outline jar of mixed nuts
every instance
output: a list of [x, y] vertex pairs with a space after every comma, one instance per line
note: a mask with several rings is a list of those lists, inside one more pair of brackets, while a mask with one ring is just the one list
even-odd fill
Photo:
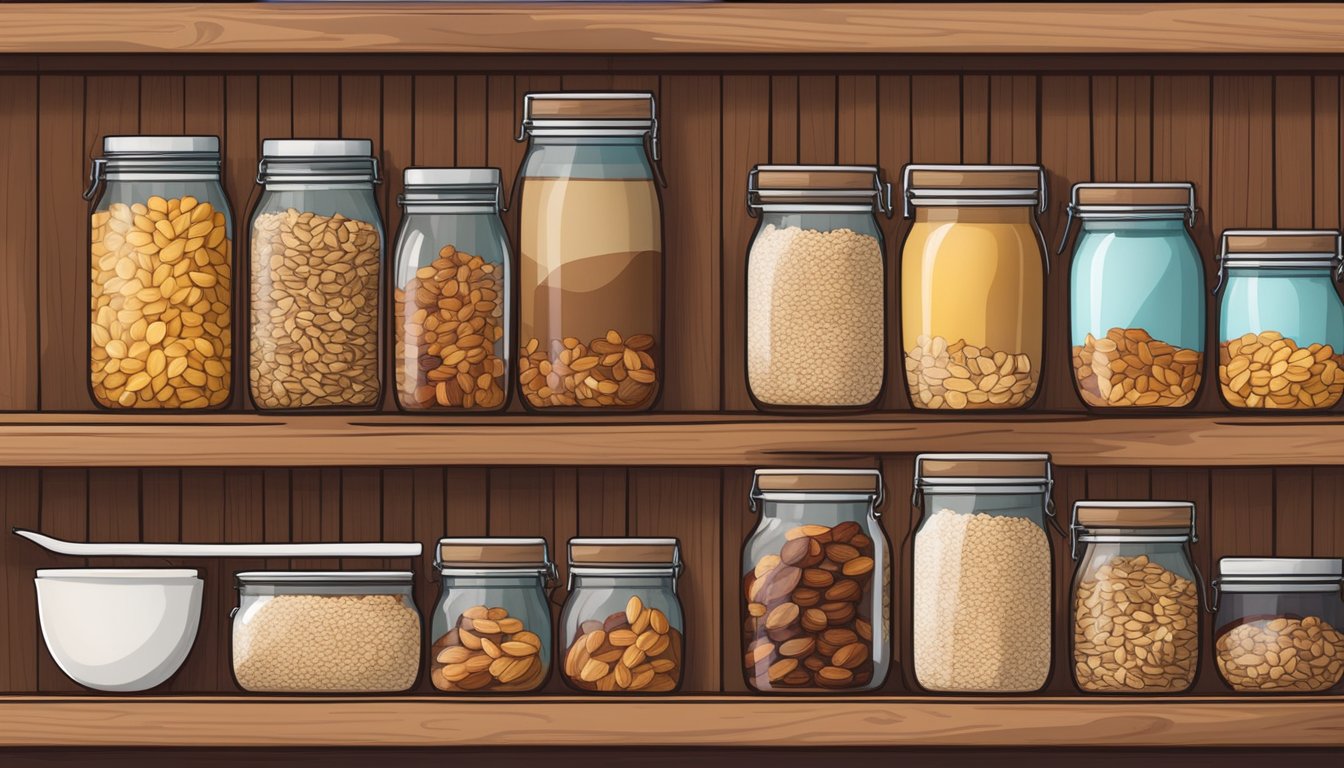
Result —
[[551, 665], [551, 618], [547, 594], [556, 574], [544, 538], [446, 538], [439, 540], [436, 566], [441, 576], [441, 592], [432, 621], [431, 681], [438, 690], [456, 693], [513, 693], [539, 690], [546, 683]]
[[109, 136], [104, 139], [104, 156], [93, 163], [86, 199], [93, 199], [90, 235], [90, 393], [95, 404], [108, 409], [210, 409], [226, 407], [232, 396], [233, 282], [233, 218], [221, 181], [219, 138], [212, 136]]
[[1219, 578], [1214, 581], [1214, 656], [1221, 678], [1233, 690], [1240, 693], [1344, 693], [1344, 604], [1341, 600], [1341, 583], [1344, 579], [1344, 560], [1329, 558], [1228, 558], [1219, 560]]
[[675, 586], [682, 569], [679, 542], [673, 538], [576, 538], [569, 541], [569, 595], [562, 612], [560, 637], [565, 684], [579, 691], [619, 694], [669, 693], [677, 690], [682, 682], [684, 661], [684, 617]]
[[1199, 660], [1200, 580], [1188, 547], [1196, 538], [1194, 505], [1188, 502], [1144, 501], [1079, 501], [1074, 505], [1071, 532], [1072, 555], [1079, 563], [1072, 586], [1072, 647], [1075, 684], [1084, 692], [1113, 693], [1176, 693], [1189, 689], [1195, 678]]
[[396, 241], [393, 296], [396, 389], [398, 405], [404, 410], [503, 410], [508, 400], [511, 352], [511, 262], [508, 240], [500, 216], [502, 201], [500, 171], [493, 168], [411, 168], [404, 170], [405, 193], [398, 199], [406, 214]]
[[887, 538], [877, 519], [883, 496], [881, 476], [877, 470], [759, 470], [755, 472], [750, 506], [761, 513], [760, 521], [746, 542], [743, 550], [744, 667], [747, 686], [759, 691], [860, 691], [880, 688], [887, 675], [892, 657], [889, 636], [890, 584], [890, 553]]
[[380, 349], [380, 302], [384, 233], [373, 189], [380, 179], [370, 140], [286, 140], [264, 140], [257, 181], [264, 188], [251, 217], [250, 303], [250, 393], [256, 407], [263, 410], [329, 409], [375, 409], [381, 400]]

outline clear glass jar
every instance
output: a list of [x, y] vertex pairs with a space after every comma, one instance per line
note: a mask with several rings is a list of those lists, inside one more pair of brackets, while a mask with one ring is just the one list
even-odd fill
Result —
[[1320, 558], [1227, 558], [1219, 560], [1219, 578], [1214, 581], [1214, 656], [1221, 678], [1232, 690], [1241, 693], [1344, 693], [1344, 602], [1340, 601], [1344, 560]]
[[1224, 403], [1235, 409], [1321, 410], [1333, 407], [1344, 393], [1344, 308], [1336, 288], [1342, 263], [1339, 232], [1331, 231], [1259, 230], [1229, 230], [1223, 234], [1220, 261], [1220, 280], [1215, 292], [1222, 294], [1219, 316], [1219, 381]]
[[876, 215], [891, 215], [890, 185], [881, 182], [879, 168], [868, 166], [765, 166], [755, 166], [748, 176], [748, 213], [761, 219], [750, 245], [747, 261], [747, 366], [749, 391], [760, 408], [863, 408], [873, 405], [882, 390], [886, 359], [885, 326], [886, 284], [882, 235]]
[[412, 596], [411, 572], [295, 572], [244, 572], [236, 575], [240, 602], [232, 615], [232, 663], [234, 676], [241, 689], [256, 692], [397, 692], [411, 688], [419, 672], [421, 648], [421, 621]]
[[1188, 502], [1152, 501], [1078, 501], [1074, 507], [1070, 532], [1072, 556], [1078, 563], [1072, 586], [1072, 651], [1074, 683], [1081, 691], [1092, 693], [1178, 693], [1188, 689], [1196, 677], [1199, 659], [1201, 580], [1188, 548], [1196, 539], [1195, 506]]
[[883, 496], [881, 476], [877, 470], [756, 470], [750, 499], [752, 510], [762, 513], [743, 549], [744, 667], [747, 686], [758, 691], [860, 691], [877, 689], [884, 683], [890, 667], [890, 546], [877, 517]]
[[569, 543], [569, 593], [560, 618], [564, 682], [578, 691], [620, 694], [670, 693], [678, 690], [682, 682], [684, 661], [684, 617], [675, 586], [682, 569], [679, 541], [672, 538], [574, 538]]
[[508, 240], [500, 216], [502, 201], [500, 170], [492, 168], [407, 168], [404, 173], [404, 194], [398, 199], [405, 213], [396, 241], [393, 295], [396, 394], [399, 406], [406, 411], [453, 410], [497, 411], [506, 408], [509, 389], [512, 267]]
[[217, 409], [227, 406], [232, 397], [233, 281], [233, 217], [222, 183], [219, 138], [212, 136], [109, 136], [104, 139], [104, 157], [94, 160], [85, 199], [92, 199], [90, 251], [90, 393], [94, 404], [107, 409]]
[[556, 575], [544, 538], [446, 538], [439, 540], [437, 568], [441, 578], [441, 592], [432, 620], [431, 681], [438, 690], [457, 693], [518, 693], [538, 690], [545, 685], [551, 666], [551, 615], [547, 595]]
[[1051, 465], [1047, 454], [922, 454], [916, 457], [914, 505], [922, 510], [922, 519], [914, 534], [913, 602], [914, 668], [918, 685], [929, 691], [982, 692], [1033, 692], [1045, 687], [1051, 666], [1053, 613], [1052, 554], [1046, 520], [1053, 517]]
[[[1075, 383], [1083, 403], [1092, 408], [1179, 408], [1193, 403], [1201, 383], [1205, 329], [1205, 296], [1202, 260], [1189, 232], [1197, 216], [1194, 187], [1190, 183], [1075, 184], [1068, 215], [1081, 221], [1081, 231], [1075, 243], [1070, 282], [1072, 365]], [[1069, 237], [1067, 223], [1060, 251]]]
[[904, 170], [905, 217], [915, 219], [902, 250], [901, 296], [906, 379], [912, 405], [918, 409], [1010, 409], [1026, 407], [1035, 396], [1041, 368], [1044, 329], [1046, 250], [1035, 216], [1047, 208], [1043, 169], [1037, 166], [968, 166], [910, 165]]
[[576, 411], [592, 409], [648, 410], [654, 404], [664, 378], [662, 344], [664, 270], [661, 203], [655, 178], [658, 144], [654, 97], [646, 93], [544, 93], [525, 96], [520, 139], [531, 140], [521, 170], [519, 381], [524, 404], [530, 411]]
[[250, 390], [254, 405], [260, 410], [375, 409], [381, 402], [380, 312], [384, 233], [373, 189], [380, 179], [370, 140], [264, 140], [257, 182], [264, 188], [251, 216], [250, 309]]

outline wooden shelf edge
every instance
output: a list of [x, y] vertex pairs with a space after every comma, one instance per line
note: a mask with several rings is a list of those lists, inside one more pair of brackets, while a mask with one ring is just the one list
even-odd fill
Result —
[[489, 5], [296, 4], [221, 3], [217, 4], [35, 3], [0, 5], [0, 53], [475, 53], [631, 54], [636, 53], [942, 53], [947, 54], [1008, 53], [1336, 53], [1344, 51], [1344, 8], [1330, 4], [1288, 3], [971, 3], [791, 4], [549, 5], [514, 3]]
[[1148, 699], [1046, 698], [771, 698], [734, 696], [690, 696], [670, 698], [594, 699], [577, 697], [456, 700], [432, 697], [299, 699], [236, 697], [0, 697], [0, 747], [97, 747], [526, 746], [762, 746], [766, 747], [927, 746], [1247, 747], [1256, 746], [1344, 747], [1344, 699], [1238, 699], [1216, 698]]

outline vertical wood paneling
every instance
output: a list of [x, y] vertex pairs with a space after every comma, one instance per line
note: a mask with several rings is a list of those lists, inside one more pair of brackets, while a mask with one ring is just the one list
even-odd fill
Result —
[[911, 455], [881, 457], [880, 466], [886, 491], [886, 502], [879, 519], [890, 543], [894, 570], [891, 583], [892, 592], [890, 620], [892, 649], [892, 665], [884, 691], [891, 692], [918, 691], [919, 687], [915, 676], [913, 662], [913, 629], [910, 622], [913, 610], [913, 539], [923, 511], [913, 506], [911, 493], [914, 480], [914, 461]]
[[806, 164], [831, 164], [836, 162], [836, 107], [837, 83], [834, 76], [822, 76], [810, 75], [800, 77], [798, 87], [799, 113], [799, 162]]
[[1091, 471], [1076, 467], [1057, 467], [1053, 468], [1054, 486], [1052, 495], [1058, 526], [1048, 528], [1046, 533], [1051, 547], [1053, 583], [1053, 619], [1052, 634], [1054, 645], [1053, 666], [1047, 690], [1066, 695], [1075, 691], [1072, 674], [1073, 665], [1070, 653], [1073, 622], [1073, 577], [1077, 563], [1072, 559], [1070, 543], [1066, 535], [1059, 535], [1062, 530], [1067, 533], [1073, 502], [1092, 497], [1092, 484]]
[[799, 162], [799, 81], [798, 77], [782, 76], [772, 76], [771, 80], [770, 127], [771, 131], [770, 162], [776, 164], [790, 164]]
[[722, 591], [719, 628], [722, 642], [721, 668], [720, 672], [721, 690], [729, 692], [744, 692], [748, 690], [744, 677], [742, 657], [745, 652], [742, 641], [743, 613], [742, 579], [749, 565], [743, 558], [745, 543], [760, 518], [750, 511], [748, 499], [752, 482], [752, 470], [745, 468], [725, 468], [723, 475], [720, 521], [721, 536], [720, 540]]
[[40, 473], [34, 469], [0, 469], [0, 522], [4, 527], [0, 532], [0, 597], [0, 666], [0, 692], [33, 692], [38, 690], [38, 635], [35, 591], [32, 581], [33, 573], [43, 559], [37, 547], [7, 532], [13, 528], [36, 529], [40, 526]]
[[553, 512], [554, 470], [547, 468], [507, 468], [489, 470], [489, 535], [494, 536], [544, 536], [549, 540], [553, 538]]
[[1344, 557], [1344, 514], [1340, 514], [1344, 507], [1344, 469], [1337, 467], [1317, 467], [1312, 469], [1313, 481], [1312, 555], [1316, 557]]
[[[201, 616], [195, 646], [180, 670], [168, 684], [167, 690], [175, 692], [202, 692], [234, 689], [231, 672], [230, 641], [232, 627], [227, 615], [236, 603], [233, 574], [222, 559], [192, 560], [190, 567], [198, 569], [200, 577], [204, 582]], [[189, 542], [219, 542], [228, 540], [229, 524], [227, 518], [225, 473], [222, 469], [182, 469], [181, 486], [183, 503], [182, 516], [182, 539]]]
[[1274, 474], [1271, 469], [1216, 469], [1212, 471], [1211, 500], [1211, 549], [1214, 560], [1227, 556], [1272, 556], [1274, 541], [1273, 513], [1274, 505]]
[[0, 147], [24, 148], [20, 151], [6, 151], [0, 158], [0, 191], [6, 202], [0, 209], [0, 326], [6, 329], [5, 343], [0, 348], [0, 410], [35, 410], [38, 406], [39, 381], [38, 274], [38, 155], [30, 150], [38, 144], [38, 80], [32, 76], [0, 76]]
[[479, 167], [485, 164], [487, 144], [487, 80], [485, 76], [471, 75], [456, 78], [456, 163], [457, 167]]
[[1315, 166], [1313, 160], [1314, 117], [1312, 79], [1308, 76], [1281, 76], [1274, 79], [1273, 135], [1274, 139], [1273, 156], [1274, 177], [1273, 192], [1275, 226], [1282, 228], [1310, 228], [1314, 217], [1313, 198], [1315, 187]]
[[[232, 543], [247, 544], [261, 542], [265, 537], [265, 488], [263, 470], [254, 468], [231, 468], [223, 472], [223, 541]], [[220, 684], [226, 688], [232, 686], [231, 621], [229, 614], [237, 604], [238, 593], [235, 587], [235, 573], [267, 569], [265, 561], [237, 558], [227, 558], [219, 561], [219, 571], [213, 580], [207, 579], [205, 589], [218, 595], [218, 621], [222, 631], [220, 639], [218, 672]]]
[[[748, 389], [745, 358], [747, 252], [756, 224], [742, 204], [746, 194], [747, 175], [753, 166], [770, 162], [770, 80], [763, 76], [728, 76], [723, 79], [721, 127], [722, 145], [721, 191], [722, 263], [721, 283], [722, 287], [722, 408], [731, 411], [747, 411], [753, 408]], [[846, 133], [842, 130], [840, 138], [842, 144], [846, 143]]]
[[455, 81], [453, 77], [441, 75], [417, 75], [414, 79], [413, 113], [414, 153], [414, 165], [441, 167], [454, 165], [456, 149], [455, 144], [456, 113], [455, 106]]
[[1093, 176], [1096, 181], [1138, 182], [1150, 180], [1152, 163], [1151, 154], [1152, 129], [1151, 114], [1151, 81], [1148, 77], [1126, 76], [1094, 76], [1092, 80]]
[[[336, 75], [294, 75], [289, 85], [283, 89], [291, 94], [292, 116], [289, 128], [283, 135], [298, 138], [331, 138], [341, 135], [341, 121], [344, 107], [341, 78]], [[275, 87], [280, 90], [279, 82]]]
[[[43, 469], [40, 473], [40, 531], [60, 539], [83, 541], [88, 538], [88, 471], [81, 469]], [[38, 686], [42, 692], [69, 692], [85, 690], [65, 676], [47, 650], [45, 644], [41, 642], [37, 664]], [[52, 562], [53, 567], [72, 568], [88, 565], [84, 558], [43, 558]]]
[[87, 389], [87, 314], [82, 301], [70, 302], [70, 296], [87, 296], [88, 270], [86, 240], [88, 233], [87, 225], [71, 226], [71, 211], [82, 211], [80, 196], [86, 183], [88, 155], [84, 143], [84, 78], [75, 76], [44, 76], [39, 78], [38, 205], [38, 261], [40, 342], [40, 408], [51, 411], [85, 410], [92, 407]]
[[960, 77], [952, 75], [922, 75], [911, 78], [911, 104], [913, 148], [913, 161], [919, 163], [960, 163], [962, 154]]
[[1313, 472], [1311, 468], [1277, 468], [1273, 471], [1274, 481], [1274, 511], [1273, 550], [1275, 556], [1288, 557], [1310, 557], [1312, 552], [1313, 514]]
[[[146, 75], [140, 78], [139, 131], [148, 135], [175, 135], [187, 133], [186, 123], [185, 82], [181, 75]], [[217, 105], [214, 111], [218, 115], [222, 105]], [[196, 102], [193, 106], [209, 107]], [[209, 117], [208, 112], [201, 117]]]
[[1037, 128], [1037, 80], [1034, 76], [1011, 75], [996, 75], [990, 77], [990, 162], [1002, 164], [1028, 164], [1036, 162], [1038, 153]]
[[[96, 542], [131, 542], [140, 540], [142, 535], [140, 515], [140, 480], [137, 471], [106, 468], [92, 468], [88, 474], [88, 540]], [[138, 567], [144, 565], [143, 561], [129, 558], [99, 559], [98, 564], [110, 567]]]
[[1219, 76], [1212, 78], [1212, 150], [1210, 214], [1215, 233], [1231, 228], [1261, 228], [1274, 226], [1274, 145], [1273, 78], [1261, 76]]
[[989, 77], [985, 75], [964, 75], [962, 79], [962, 162], [969, 164], [983, 164], [989, 162], [990, 144], [990, 114]]
[[[349, 542], [373, 542], [381, 540], [381, 519], [382, 503], [381, 470], [369, 468], [340, 469], [340, 520], [341, 540]], [[341, 567], [348, 570], [368, 570], [383, 567], [382, 561], [362, 558], [347, 558], [342, 560]]]
[[1341, 182], [1340, 80], [1337, 76], [1318, 76], [1313, 79], [1312, 125], [1313, 147], [1313, 184], [1312, 197], [1314, 209], [1313, 226], [1319, 228], [1338, 228], [1341, 220], [1340, 202]]
[[880, 219], [886, 252], [891, 254], [888, 264], [886, 292], [892, 317], [887, 323], [888, 333], [886, 356], [885, 392], [881, 402], [883, 409], [896, 410], [909, 408], [909, 402], [904, 375], [900, 312], [895, 309], [899, 306], [901, 265], [900, 254], [905, 227], [902, 202], [904, 193], [901, 177], [902, 170], [911, 160], [912, 155], [910, 78], [902, 76], [881, 76], [878, 81], [878, 160], [893, 185], [895, 211], [892, 219]]

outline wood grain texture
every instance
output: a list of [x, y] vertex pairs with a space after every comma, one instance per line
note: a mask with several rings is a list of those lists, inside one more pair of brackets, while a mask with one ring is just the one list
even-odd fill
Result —
[[[81, 312], [82, 302], [70, 302], [70, 296], [87, 296], [88, 273], [85, 210], [79, 198], [84, 185], [87, 154], [84, 141], [85, 78], [64, 75], [39, 77], [38, 170], [41, 181], [37, 188], [39, 237], [37, 251], [40, 334], [40, 392], [39, 407], [49, 410], [86, 410], [91, 406], [87, 388], [87, 312]], [[78, 226], [73, 225], [72, 216], [81, 220]]]
[[[0, 209], [0, 326], [7, 330], [5, 342], [0, 348], [0, 410], [33, 410], [38, 407], [39, 337], [38, 326], [38, 198], [33, 192], [38, 183], [36, 152], [26, 151], [0, 153], [0, 186], [6, 202]], [[38, 80], [31, 76], [0, 76], [0, 147], [33, 147], [38, 143]]]
[[[722, 242], [721, 264], [722, 318], [723, 330], [721, 336], [722, 408], [727, 411], [747, 411], [755, 409], [749, 393], [746, 369], [746, 276], [749, 244], [756, 227], [756, 220], [750, 217], [744, 203], [747, 176], [753, 166], [770, 162], [770, 78], [758, 76], [728, 76], [723, 79], [721, 129], [723, 156], [721, 170], [721, 220]], [[874, 118], [868, 127], [876, 129]], [[855, 130], [861, 129], [856, 120]]]

